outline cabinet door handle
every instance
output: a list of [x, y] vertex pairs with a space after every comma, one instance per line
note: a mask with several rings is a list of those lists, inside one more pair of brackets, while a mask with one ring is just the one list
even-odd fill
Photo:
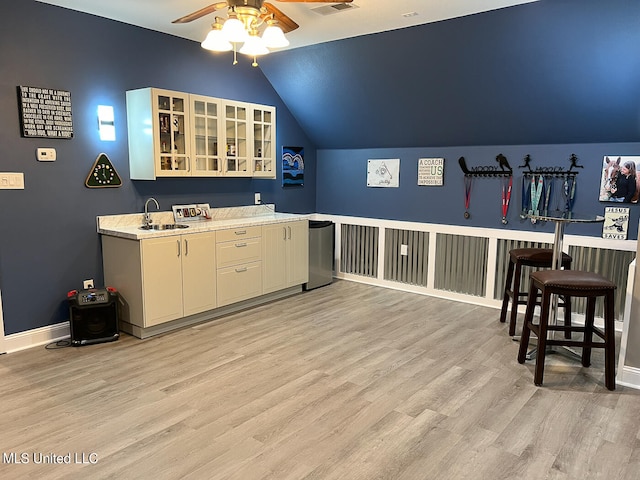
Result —
[[244, 235], [248, 232], [246, 230], [243, 230], [239, 231], [234, 231], [235, 235]]
[[187, 165], [187, 171], [190, 172], [191, 172], [191, 170], [190, 157], [186, 157]]
[[286, 229], [287, 228], [283, 227], [283, 240], [286, 240], [287, 236], [286, 235]]
[[290, 226], [286, 227], [288, 228], [288, 235], [289, 233], [288, 238], [290, 241], [291, 237], [291, 228]]
[[189, 255], [188, 254], [188, 240], [186, 239], [184, 239], [185, 245], [185, 256]]
[[234, 247], [238, 247], [238, 248], [242, 247], [246, 247], [247, 245], [247, 243], [238, 243], [234, 245], [236, 246]]
[[181, 244], [180, 240], [177, 240], [177, 256], [179, 257], [181, 254]]
[[234, 270], [238, 273], [246, 272], [248, 269], [247, 267], [243, 267], [241, 268], [237, 268]]

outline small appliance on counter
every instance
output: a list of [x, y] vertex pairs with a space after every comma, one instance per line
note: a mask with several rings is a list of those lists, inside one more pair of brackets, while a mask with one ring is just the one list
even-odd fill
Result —
[[210, 207], [208, 203], [201, 204], [173, 205], [172, 208], [175, 223], [207, 220], [211, 219], [210, 211]]
[[68, 292], [67, 297], [69, 308], [69, 314], [71, 341], [71, 346], [81, 346], [118, 340], [119, 336], [118, 315], [118, 303], [119, 295], [116, 289], [112, 287], [107, 287], [102, 289], [74, 290]]

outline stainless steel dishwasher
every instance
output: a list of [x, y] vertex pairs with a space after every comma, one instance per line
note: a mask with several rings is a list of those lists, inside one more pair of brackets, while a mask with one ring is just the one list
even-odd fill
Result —
[[306, 291], [332, 283], [333, 275], [334, 245], [334, 223], [330, 221], [321, 221], [309, 220], [309, 281], [303, 286]]

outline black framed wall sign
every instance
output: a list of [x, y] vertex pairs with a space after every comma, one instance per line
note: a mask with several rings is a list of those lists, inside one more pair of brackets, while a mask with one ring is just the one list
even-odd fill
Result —
[[28, 86], [17, 86], [21, 129], [22, 137], [69, 139], [73, 137], [73, 129], [71, 99], [70, 91]]

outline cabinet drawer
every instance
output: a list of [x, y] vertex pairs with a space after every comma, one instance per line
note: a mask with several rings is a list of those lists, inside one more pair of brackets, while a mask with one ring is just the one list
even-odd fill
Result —
[[261, 261], [238, 265], [232, 267], [222, 268], [217, 270], [217, 295], [218, 307], [241, 301], [261, 295], [262, 291], [262, 278], [261, 274], [262, 270]]
[[250, 238], [252, 239], [239, 240], [231, 242], [217, 243], [216, 248], [217, 268], [224, 267], [261, 260], [261, 238]]
[[250, 227], [244, 227], [232, 229], [221, 230], [217, 231], [217, 239], [218, 243], [248, 238], [261, 236], [261, 226], [254, 226]]

